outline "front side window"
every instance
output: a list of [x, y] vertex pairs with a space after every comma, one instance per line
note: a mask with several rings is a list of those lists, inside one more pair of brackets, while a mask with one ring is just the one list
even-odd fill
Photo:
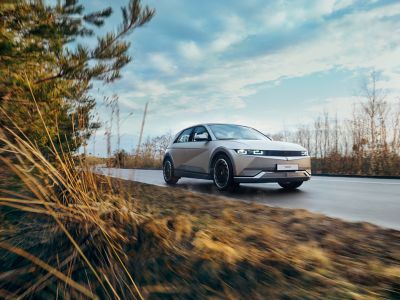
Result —
[[205, 127], [203, 126], [199, 126], [195, 128], [193, 134], [191, 141], [205, 141], [210, 139], [209, 134]]
[[176, 142], [177, 143], [184, 143], [189, 142], [190, 136], [193, 129], [194, 128], [191, 128], [184, 130], [177, 139]]
[[218, 140], [262, 140], [269, 139], [265, 135], [252, 128], [243, 126], [226, 124], [216, 124], [212, 125], [209, 125], [213, 133]]

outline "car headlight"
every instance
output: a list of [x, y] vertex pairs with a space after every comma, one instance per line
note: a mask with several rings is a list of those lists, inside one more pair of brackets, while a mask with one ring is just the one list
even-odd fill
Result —
[[248, 151], [243, 149], [236, 149], [238, 150], [234, 150], [239, 154], [245, 155], [248, 154]]
[[309, 155], [308, 151], [301, 151], [301, 156], [309, 156]]
[[234, 150], [239, 154], [244, 155], [263, 155], [264, 153], [264, 151], [262, 150], [253, 150], [239, 149]]

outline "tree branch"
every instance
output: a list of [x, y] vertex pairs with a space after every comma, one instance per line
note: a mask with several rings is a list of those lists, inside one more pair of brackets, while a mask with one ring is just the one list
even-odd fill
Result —
[[63, 76], [63, 72], [60, 71], [58, 74], [45, 78], [40, 79], [34, 82], [34, 84], [38, 84], [48, 81], [53, 80], [59, 78], [61, 78]]

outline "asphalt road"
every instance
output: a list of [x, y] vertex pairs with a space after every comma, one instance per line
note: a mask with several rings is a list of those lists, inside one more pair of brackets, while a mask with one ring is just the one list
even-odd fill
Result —
[[[400, 180], [394, 179], [355, 178], [339, 177], [329, 177], [315, 176], [309, 182], [305, 182], [298, 190], [289, 192], [282, 190], [276, 183], [254, 184], [241, 184], [240, 189], [234, 193], [222, 193], [223, 196], [246, 201], [259, 203], [271, 206], [276, 206], [288, 208], [300, 208], [338, 218], [350, 221], [364, 221], [385, 227], [400, 230]], [[161, 186], [165, 186], [161, 170], [107, 169], [97, 169], [109, 176]], [[176, 186], [194, 191], [222, 195], [214, 187], [212, 181], [182, 178]]]

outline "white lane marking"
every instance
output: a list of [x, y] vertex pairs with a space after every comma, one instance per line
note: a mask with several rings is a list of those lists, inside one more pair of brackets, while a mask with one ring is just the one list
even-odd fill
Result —
[[312, 177], [311, 181], [321, 181], [334, 182], [338, 182], [355, 183], [370, 184], [374, 184], [393, 185], [400, 185], [400, 179], [399, 182], [388, 182], [370, 181], [365, 181], [351, 180], [329, 179], [324, 179], [320, 178]]

